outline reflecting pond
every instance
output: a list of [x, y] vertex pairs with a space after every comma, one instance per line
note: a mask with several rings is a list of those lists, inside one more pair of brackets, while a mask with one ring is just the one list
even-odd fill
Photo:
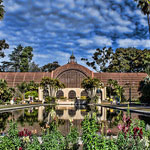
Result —
[[[17, 122], [18, 126], [18, 130], [22, 130], [25, 128], [29, 130], [38, 135], [41, 135], [43, 129], [44, 129], [48, 126], [50, 126], [50, 124], [53, 119], [57, 119], [58, 121], [58, 128], [63, 134], [64, 135], [68, 134], [70, 129], [70, 120], [74, 121], [73, 122], [73, 125], [77, 128], [80, 134], [81, 134], [81, 125], [82, 121], [87, 114], [91, 115], [96, 112], [98, 121], [103, 128], [103, 132], [107, 132], [107, 129], [111, 129], [112, 133], [110, 134], [115, 135], [118, 133], [117, 124], [121, 121], [123, 116], [126, 112], [115, 109], [105, 108], [107, 107], [95, 106], [84, 106], [76, 107], [72, 105], [58, 105], [54, 106], [50, 105], [48, 106], [32, 107], [32, 108], [16, 110], [11, 111], [7, 112], [0, 112], [0, 133], [3, 134], [7, 132], [9, 127], [9, 121], [12, 120]], [[131, 113], [131, 118], [144, 120], [147, 125], [148, 127], [150, 123], [150, 116], [147, 116], [136, 113]]]

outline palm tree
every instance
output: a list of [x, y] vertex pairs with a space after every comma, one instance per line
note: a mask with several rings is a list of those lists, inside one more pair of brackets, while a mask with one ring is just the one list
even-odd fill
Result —
[[147, 19], [149, 28], [149, 35], [150, 33], [150, 1], [148, 0], [136, 0], [134, 1], [138, 2], [137, 8], [138, 6], [144, 14], [145, 15], [147, 15]]
[[57, 79], [52, 79], [48, 77], [46, 77], [42, 78], [42, 82], [41, 80], [40, 86], [44, 89], [42, 90], [47, 91], [48, 89], [49, 95], [49, 96], [54, 97], [55, 97], [56, 93], [59, 89], [65, 88], [65, 85], [62, 83]]
[[88, 96], [92, 98], [93, 97], [96, 95], [96, 91], [98, 88], [102, 88], [103, 87], [103, 83], [98, 79], [97, 78], [93, 78], [87, 77], [89, 78], [86, 78], [82, 81], [81, 86], [81, 87], [85, 89], [85, 90], [88, 94]]
[[17, 85], [17, 87], [19, 91], [22, 95], [22, 99], [25, 99], [25, 93], [27, 92], [28, 84], [26, 82], [22, 82], [22, 83]]
[[115, 87], [115, 91], [120, 100], [121, 103], [123, 97], [124, 89], [122, 86], [118, 85]]
[[109, 98], [112, 96], [114, 89], [118, 84], [118, 82], [117, 81], [112, 79], [108, 79], [107, 84], [107, 89], [109, 94]]

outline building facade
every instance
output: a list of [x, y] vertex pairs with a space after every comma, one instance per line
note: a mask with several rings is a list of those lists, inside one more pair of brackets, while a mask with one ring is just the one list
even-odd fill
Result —
[[[9, 87], [11, 87], [15, 88], [17, 84], [19, 84], [25, 81], [26, 82], [35, 81], [36, 83], [40, 83], [43, 77], [47, 77], [56, 78], [60, 80], [61, 82], [65, 84], [66, 88], [58, 91], [56, 94], [57, 97], [61, 97], [61, 96], [69, 98], [73, 98], [77, 97], [86, 96], [86, 92], [81, 87], [81, 83], [83, 79], [88, 77], [97, 78], [101, 80], [104, 84], [106, 87], [108, 79], [110, 79], [117, 80], [120, 85], [124, 87], [125, 91], [125, 96], [127, 100], [130, 96], [133, 99], [137, 99], [140, 95], [139, 91], [138, 91], [141, 79], [142, 81], [146, 75], [145, 73], [96, 73], [81, 65], [77, 63], [75, 58], [73, 54], [72, 54], [68, 63], [62, 66], [51, 72], [0, 72], [0, 79], [5, 79], [7, 82]], [[104, 89], [101, 89], [102, 93], [102, 95], [101, 99], [104, 100], [106, 97], [106, 88], [102, 88]], [[43, 94], [42, 89], [39, 89], [39, 100], [43, 100]]]

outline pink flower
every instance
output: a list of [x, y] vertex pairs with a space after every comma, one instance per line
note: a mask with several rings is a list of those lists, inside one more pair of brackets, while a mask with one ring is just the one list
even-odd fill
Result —
[[126, 122], [126, 118], [127, 118], [125, 114], [123, 116], [123, 122]]
[[118, 126], [119, 131], [120, 130], [122, 130], [122, 125], [120, 123]]
[[107, 133], [111, 133], [111, 129], [109, 129], [108, 128]]

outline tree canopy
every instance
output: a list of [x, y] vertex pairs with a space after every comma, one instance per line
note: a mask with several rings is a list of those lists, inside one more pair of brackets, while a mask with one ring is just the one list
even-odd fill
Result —
[[[114, 53], [110, 47], [109, 49], [103, 48], [102, 50], [96, 49], [92, 57], [92, 62], [89, 62], [88, 59], [83, 58], [82, 60], [86, 61], [86, 64], [94, 69], [99, 72], [144, 72], [145, 69], [148, 64], [149, 66], [150, 60], [150, 50], [146, 49], [142, 50], [130, 47], [128, 48], [117, 48], [115, 52]], [[103, 56], [102, 54], [103, 52]]]
[[49, 63], [45, 65], [42, 67], [41, 68], [42, 71], [45, 72], [50, 72], [56, 69], [56, 68], [60, 67], [60, 66], [57, 61], [52, 62], [54, 63]]
[[9, 70], [7, 71], [23, 72], [28, 72], [29, 70], [31, 61], [33, 56], [32, 51], [33, 53], [33, 48], [29, 46], [25, 47], [21, 46], [23, 45], [19, 45], [15, 48], [14, 49], [11, 54], [9, 54], [10, 61], [5, 61], [1, 63], [3, 64], [2, 67], [5, 72], [5, 69]]

